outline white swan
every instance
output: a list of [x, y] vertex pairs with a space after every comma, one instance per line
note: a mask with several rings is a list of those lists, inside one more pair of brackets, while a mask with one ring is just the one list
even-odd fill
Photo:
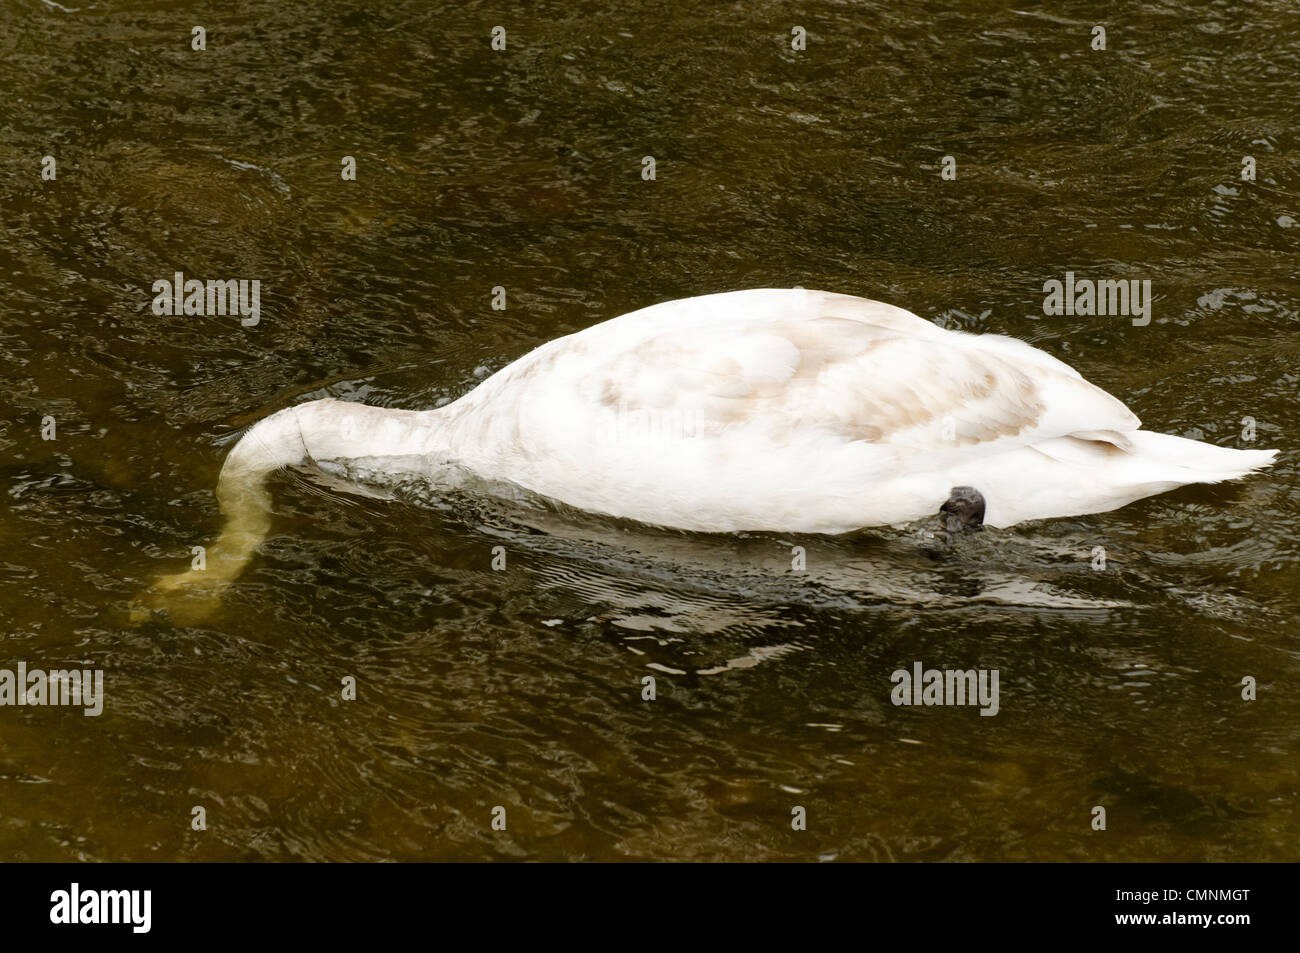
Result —
[[427, 477], [451, 463], [491, 481], [505, 481], [584, 510], [668, 527], [713, 532], [760, 530], [837, 534], [872, 525], [899, 524], [955, 508], [967, 523], [980, 519], [962, 499], [983, 497], [983, 522], [999, 528], [1026, 520], [1102, 512], [1181, 485], [1237, 478], [1272, 462], [1277, 450], [1233, 450], [1140, 429], [1140, 421], [1119, 401], [1052, 356], [1009, 337], [944, 330], [900, 308], [846, 294], [765, 288], [671, 301], [633, 312], [537, 347], [449, 406], [427, 411], [392, 410], [324, 398], [280, 411], [254, 425], [229, 453], [216, 492], [228, 522], [203, 571], [164, 578], [161, 589], [234, 579], [270, 527], [265, 477], [281, 466], [317, 464], [365, 482]]

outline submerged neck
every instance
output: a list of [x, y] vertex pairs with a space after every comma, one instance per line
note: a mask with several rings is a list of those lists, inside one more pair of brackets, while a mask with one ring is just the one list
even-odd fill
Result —
[[287, 408], [258, 422], [241, 437], [226, 459], [218, 481], [217, 498], [226, 522], [220, 537], [206, 550], [206, 565], [158, 580], [153, 593], [172, 609], [180, 606], [171, 597], [187, 591], [198, 598], [188, 606], [195, 619], [215, 608], [217, 592], [239, 575], [271, 527], [271, 501], [265, 478], [282, 467], [326, 463], [355, 464], [365, 469], [369, 460], [381, 461], [373, 468], [377, 472], [400, 470], [403, 457], [427, 464], [430, 460], [448, 455], [450, 430], [444, 410], [406, 411], [326, 399]]

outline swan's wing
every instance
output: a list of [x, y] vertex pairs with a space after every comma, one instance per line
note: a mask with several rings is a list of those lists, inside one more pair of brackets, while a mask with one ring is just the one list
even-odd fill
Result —
[[1101, 435], [1138, 429], [1140, 422], [1122, 403], [1055, 358], [1011, 338], [946, 331], [900, 309], [850, 296], [805, 292], [804, 308], [772, 309], [768, 298], [758, 307], [737, 309], [729, 294], [671, 303], [701, 303], [684, 319], [618, 326], [623, 319], [571, 338], [572, 348], [557, 348], [551, 379], [572, 390], [561, 401], [570, 413], [627, 424], [639, 416], [671, 433], [676, 426], [695, 439], [744, 434], [757, 443], [791, 444], [812, 433], [825, 440], [877, 445], [898, 455], [995, 452], [1077, 432]]
[[[465, 399], [467, 409], [479, 404], [476, 419], [500, 424], [465, 441], [492, 455], [481, 466], [547, 495], [590, 509], [671, 525], [724, 529], [771, 525], [843, 528], [913, 518], [938, 507], [952, 483], [943, 483], [956, 466], [1075, 432], [1117, 443], [1140, 423], [1123, 404], [1048, 355], [1008, 339], [946, 331], [900, 309], [843, 295], [767, 290], [686, 299], [635, 312], [543, 346], [487, 382]], [[897, 479], [892, 497], [870, 494]]]

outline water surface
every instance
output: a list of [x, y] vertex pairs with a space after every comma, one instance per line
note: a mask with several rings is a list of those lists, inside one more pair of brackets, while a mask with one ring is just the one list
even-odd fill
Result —
[[[188, 3], [8, 1], [0, 12], [0, 422], [0, 666], [104, 668], [106, 711], [0, 707], [0, 858], [11, 860], [829, 859], [848, 860], [1285, 860], [1297, 857], [1300, 719], [1300, 502], [1293, 451], [1300, 337], [1297, 11], [1291, 2], [1121, 2], [1106, 9], [1107, 51], [1090, 49], [1096, 5], [860, 3], [534, 4], [240, 0], [195, 11]], [[129, 620], [130, 601], [156, 577], [181, 570], [221, 526], [212, 490], [232, 434], [271, 411], [322, 395], [416, 409], [454, 398], [537, 344], [653, 302], [717, 291], [792, 284], [878, 297], [948, 326], [1009, 334], [1043, 347], [1128, 403], [1150, 428], [1228, 446], [1283, 447], [1274, 470], [1236, 485], [1185, 489], [1104, 514], [989, 531], [938, 553], [913, 529], [834, 538], [679, 534], [472, 494], [367, 498], [297, 473], [276, 477], [274, 532], [216, 614], [201, 625]], [[1148, 327], [1114, 317], [1044, 317], [1042, 283], [1071, 271], [1094, 278], [1150, 279], [1157, 299]], [[914, 663], [1000, 670], [1000, 712], [892, 706], [890, 674]], [[262, 281], [262, 321], [153, 315], [151, 284], [174, 274]], [[357, 157], [357, 181], [340, 179], [342, 156]], [[791, 831], [792, 807], [807, 808], [808, 830]], [[207, 50], [189, 48], [194, 24], [207, 28]], [[1091, 830], [1093, 806], [1108, 809], [1107, 831]], [[507, 26], [507, 51], [489, 47], [496, 24]], [[191, 830], [193, 806], [207, 808], [208, 830]], [[1241, 700], [1242, 677], [1258, 680], [1258, 700]], [[807, 50], [790, 49], [793, 26], [807, 28]], [[792, 547], [805, 547], [807, 571], [791, 571]], [[508, 309], [491, 310], [493, 287], [507, 288]], [[1243, 156], [1256, 158], [1257, 180], [1241, 180]], [[957, 160], [957, 180], [939, 178], [945, 155]]]

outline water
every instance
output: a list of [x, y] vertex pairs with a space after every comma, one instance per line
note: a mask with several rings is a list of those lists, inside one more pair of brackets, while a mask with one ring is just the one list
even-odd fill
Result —
[[[491, 4], [237, 1], [195, 16], [167, 3], [23, 2], [0, 6], [0, 474], [0, 666], [104, 668], [107, 699], [98, 719], [64, 708], [0, 708], [0, 857], [10, 860], [467, 859], [1294, 860], [1299, 837], [1300, 556], [1296, 468], [1300, 181], [1295, 122], [1300, 17], [1290, 2], [1122, 3], [1107, 12], [1107, 51], [1090, 49], [1093, 5], [907, 4], [534, 4], [526, 15]], [[1274, 470], [1236, 485], [1185, 489], [1100, 515], [991, 531], [934, 552], [916, 531], [871, 531], [844, 538], [681, 535], [475, 494], [366, 497], [299, 474], [276, 478], [274, 533], [213, 618], [200, 625], [129, 621], [130, 600], [220, 529], [212, 488], [232, 434], [275, 409], [326, 394], [406, 409], [434, 406], [548, 339], [661, 300], [716, 291], [797, 284], [878, 297], [950, 326], [1007, 333], [1045, 348], [1127, 402], [1150, 428], [1230, 446], [1283, 447]], [[1151, 280], [1156, 297], [1149, 327], [1112, 317], [1043, 317], [1043, 282], [1066, 274]], [[914, 663], [1001, 671], [1001, 712], [892, 706], [890, 674]], [[151, 284], [179, 270], [191, 277], [261, 279], [262, 321], [153, 315]], [[508, 50], [492, 52], [488, 31], [506, 25]], [[189, 49], [195, 22], [207, 28], [207, 51]], [[808, 571], [791, 572], [791, 547], [806, 548]], [[357, 157], [357, 181], [340, 179], [342, 156]], [[807, 50], [790, 49], [792, 26], [808, 28]], [[56, 157], [57, 180], [40, 180], [42, 156]], [[507, 311], [489, 308], [496, 285], [508, 289]], [[793, 807], [807, 808], [808, 830], [791, 830]], [[1242, 677], [1257, 679], [1258, 700], [1242, 701]], [[1108, 809], [1106, 832], [1090, 829], [1096, 805]], [[944, 155], [956, 158], [957, 180], [939, 178]], [[644, 155], [656, 157], [656, 181], [641, 180]], [[490, 829], [493, 807], [506, 808], [507, 830]]]

